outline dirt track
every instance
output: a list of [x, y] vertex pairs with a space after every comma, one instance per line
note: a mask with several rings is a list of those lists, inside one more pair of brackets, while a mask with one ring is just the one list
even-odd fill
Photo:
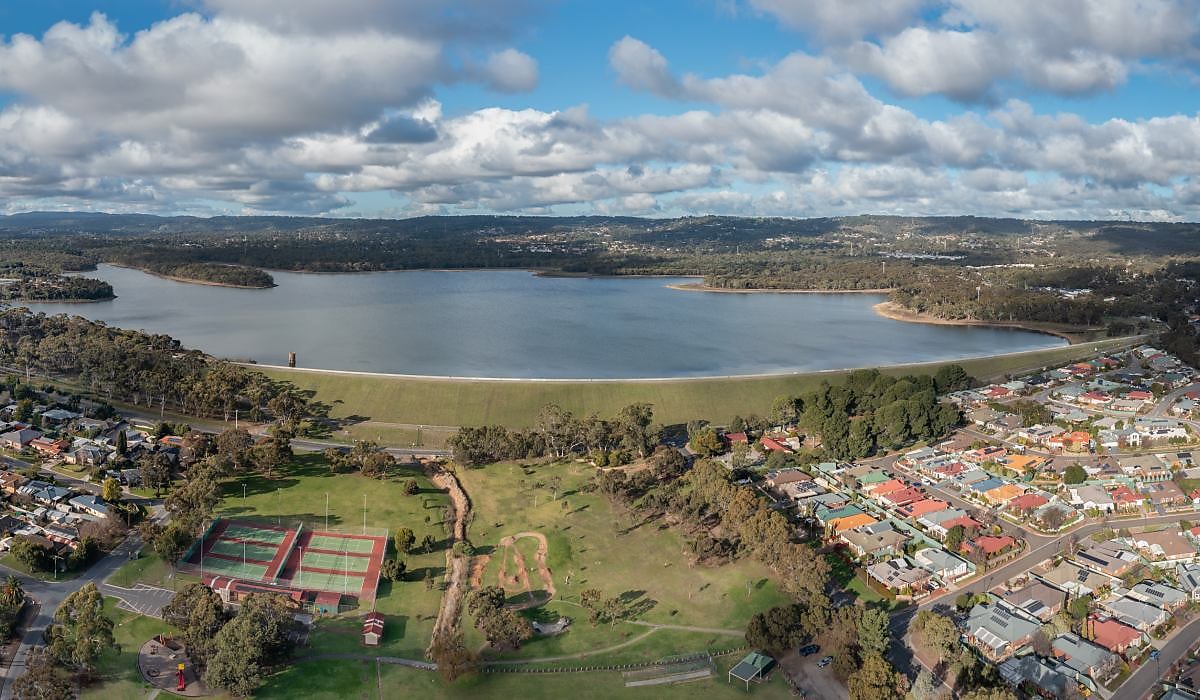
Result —
[[437, 639], [441, 635], [457, 631], [461, 616], [465, 588], [468, 582], [468, 566], [471, 560], [467, 557], [454, 556], [453, 544], [466, 539], [467, 524], [470, 512], [470, 501], [455, 475], [440, 468], [431, 475], [431, 479], [436, 486], [447, 489], [451, 499], [454, 515], [451, 537], [452, 545], [446, 551], [447, 567], [447, 585], [433, 630], [431, 639]]
[[[528, 531], [505, 537], [497, 544], [497, 550], [506, 552], [511, 548], [513, 561], [516, 569], [514, 575], [509, 576], [507, 570], [507, 554], [502, 554], [498, 583], [505, 591], [528, 594], [528, 601], [508, 606], [517, 609], [523, 609], [543, 604], [554, 597], [556, 592], [551, 572], [547, 564], [548, 546], [546, 538], [542, 533]], [[516, 540], [530, 538], [537, 540], [538, 545], [535, 555], [535, 560], [545, 596], [533, 597], [533, 587], [528, 575], [529, 568], [521, 552], [515, 546]], [[482, 555], [475, 558], [472, 564], [470, 580], [472, 588], [479, 588], [483, 586], [483, 573], [492, 555]]]

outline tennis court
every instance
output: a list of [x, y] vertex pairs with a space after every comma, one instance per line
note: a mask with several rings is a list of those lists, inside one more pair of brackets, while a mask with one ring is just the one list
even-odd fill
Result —
[[289, 534], [288, 530], [254, 526], [246, 523], [225, 521], [225, 528], [220, 534], [220, 538], [228, 540], [245, 540], [279, 545], [286, 539]]
[[375, 545], [375, 538], [355, 537], [344, 537], [327, 534], [313, 534], [306, 546], [307, 548], [337, 552], [349, 552], [363, 554], [371, 554]]
[[211, 543], [209, 549], [210, 553], [245, 559], [249, 561], [268, 563], [274, 559], [278, 550], [277, 546], [254, 544], [245, 541], [239, 542], [225, 539], [221, 539]]
[[302, 560], [302, 564], [305, 569], [320, 569], [358, 573], [363, 573], [367, 571], [371, 562], [370, 557], [356, 556], [348, 556], [319, 552], [313, 552], [305, 551]]
[[315, 572], [305, 569], [290, 580], [288, 584], [295, 588], [309, 589], [336, 592], [346, 592], [353, 595], [358, 595], [363, 585], [363, 576], [358, 576], [321, 572]]
[[234, 578], [256, 581], [262, 580], [268, 570], [266, 565], [252, 563], [232, 560], [219, 557], [205, 557], [199, 566], [199, 570], [206, 574], [216, 574]]

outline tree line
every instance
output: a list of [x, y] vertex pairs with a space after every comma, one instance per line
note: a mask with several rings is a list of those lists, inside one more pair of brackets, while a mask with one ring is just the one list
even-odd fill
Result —
[[302, 391], [286, 381], [273, 380], [252, 369], [209, 357], [198, 350], [188, 350], [170, 336], [114, 328], [75, 316], [38, 314], [22, 308], [0, 309], [0, 364], [17, 373], [32, 373], [73, 378], [88, 388], [93, 395], [110, 401], [117, 399], [156, 408], [163, 406], [187, 414], [232, 420], [236, 413], [249, 420], [273, 419], [299, 429], [312, 427], [304, 421], [328, 415], [328, 407], [312, 400], [312, 392]]
[[474, 466], [506, 460], [551, 457], [561, 458], [576, 453], [603, 455], [606, 462], [612, 454], [615, 461], [627, 462], [634, 458], [645, 458], [660, 440], [661, 428], [654, 423], [652, 405], [644, 403], [635, 403], [624, 407], [612, 419], [603, 419], [596, 415], [581, 419], [556, 405], [547, 405], [541, 409], [534, 429], [512, 430], [498, 425], [460, 428], [447, 442], [457, 463], [469, 466]]

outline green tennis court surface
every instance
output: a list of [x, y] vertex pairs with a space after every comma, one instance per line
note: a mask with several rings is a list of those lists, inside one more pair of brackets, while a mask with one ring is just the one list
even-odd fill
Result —
[[231, 541], [223, 538], [212, 543], [210, 550], [213, 553], [234, 557], [260, 562], [269, 562], [273, 560], [278, 550], [278, 547]]
[[288, 532], [266, 528], [259, 528], [247, 525], [229, 523], [219, 536], [222, 539], [230, 539], [249, 540], [268, 543], [280, 544], [287, 536]]
[[372, 552], [374, 547], [374, 540], [314, 534], [307, 545], [307, 548], [340, 552], [345, 551], [357, 553], [368, 554]]
[[370, 564], [370, 557], [345, 556], [323, 553], [311, 553], [307, 551], [303, 555], [302, 564], [306, 569], [310, 567], [324, 569], [361, 573], [366, 572]]
[[306, 569], [302, 573], [298, 573], [289, 583], [292, 587], [331, 591], [345, 591], [351, 594], [358, 594], [363, 582], [362, 577], [318, 572], [312, 572]]
[[205, 574], [217, 574], [229, 577], [256, 581], [260, 581], [265, 576], [267, 567], [262, 565], [249, 563], [244, 564], [240, 561], [235, 561], [213, 557], [205, 557], [203, 561], [202, 568]]

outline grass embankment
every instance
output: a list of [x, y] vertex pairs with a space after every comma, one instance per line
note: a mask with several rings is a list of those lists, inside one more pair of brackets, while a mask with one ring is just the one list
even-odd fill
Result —
[[[611, 664], [658, 660], [668, 656], [738, 646], [744, 642], [741, 633], [753, 613], [786, 602], [765, 568], [748, 560], [717, 567], [689, 567], [683, 538], [660, 522], [642, 523], [635, 516], [615, 511], [602, 495], [582, 490], [595, 470], [589, 466], [572, 462], [531, 467], [503, 464], [458, 473], [473, 502], [474, 518], [469, 535], [478, 552], [489, 556], [480, 585], [498, 585], [501, 564], [505, 561], [507, 577], [515, 576], [513, 547], [499, 547], [502, 538], [532, 531], [547, 537], [547, 564], [557, 596], [547, 604], [526, 611], [531, 618], [551, 622], [564, 615], [574, 620], [567, 634], [533, 640], [500, 658], [529, 659], [588, 653], [586, 664]], [[628, 646], [608, 652], [602, 650], [639, 638], [653, 628], [626, 623], [589, 625], [587, 612], [578, 605], [580, 591], [593, 587], [607, 597], [620, 596], [642, 612], [635, 617], [643, 623], [725, 630], [729, 633], [661, 629]], [[523, 556], [532, 591], [543, 597], [546, 591], [535, 560], [536, 540], [526, 537], [513, 543]], [[466, 619], [468, 645], [478, 648], [484, 641]], [[516, 587], [507, 586], [512, 602], [528, 600]], [[555, 479], [560, 480], [557, 501], [552, 487]]]
[[[609, 417], [631, 402], [653, 403], [657, 421], [669, 424], [701, 419], [723, 424], [737, 415], [766, 414], [776, 396], [803, 393], [823, 381], [840, 382], [849, 371], [837, 371], [757, 377], [710, 378], [657, 381], [498, 381], [415, 378], [259, 367], [264, 374], [316, 392], [317, 399], [332, 405], [335, 417], [357, 417], [365, 421], [351, 428], [348, 436], [360, 439], [384, 439], [391, 444], [408, 444], [415, 441], [417, 425], [445, 426], [499, 424], [511, 427], [532, 426], [541, 407], [553, 403], [584, 417], [593, 413]], [[1130, 339], [1110, 339], [1078, 345], [958, 361], [973, 376], [987, 379], [1081, 359], [1100, 351], [1131, 345]], [[881, 368], [887, 374], [932, 373], [947, 361]], [[429, 447], [447, 431], [425, 427], [420, 440]]]
[[[271, 700], [296, 697], [296, 689], [304, 688], [303, 697], [312, 700], [339, 700], [350, 697], [374, 700], [406, 700], [410, 698], [427, 698], [433, 700], [499, 699], [521, 698], [531, 700], [570, 698], [574, 700], [603, 700], [618, 697], [682, 700], [699, 697], [721, 700], [748, 697], [743, 683], [726, 681], [727, 671], [742, 657], [738, 655], [717, 659], [715, 675], [710, 680], [637, 688], [625, 688], [623, 676], [617, 672], [564, 673], [560, 674], [492, 674], [470, 676], [448, 686], [437, 674], [404, 667], [367, 661], [328, 661], [295, 665], [277, 676], [255, 695], [261, 700]], [[767, 683], [752, 685], [749, 697], [780, 699], [792, 697], [779, 672], [775, 670]]]

